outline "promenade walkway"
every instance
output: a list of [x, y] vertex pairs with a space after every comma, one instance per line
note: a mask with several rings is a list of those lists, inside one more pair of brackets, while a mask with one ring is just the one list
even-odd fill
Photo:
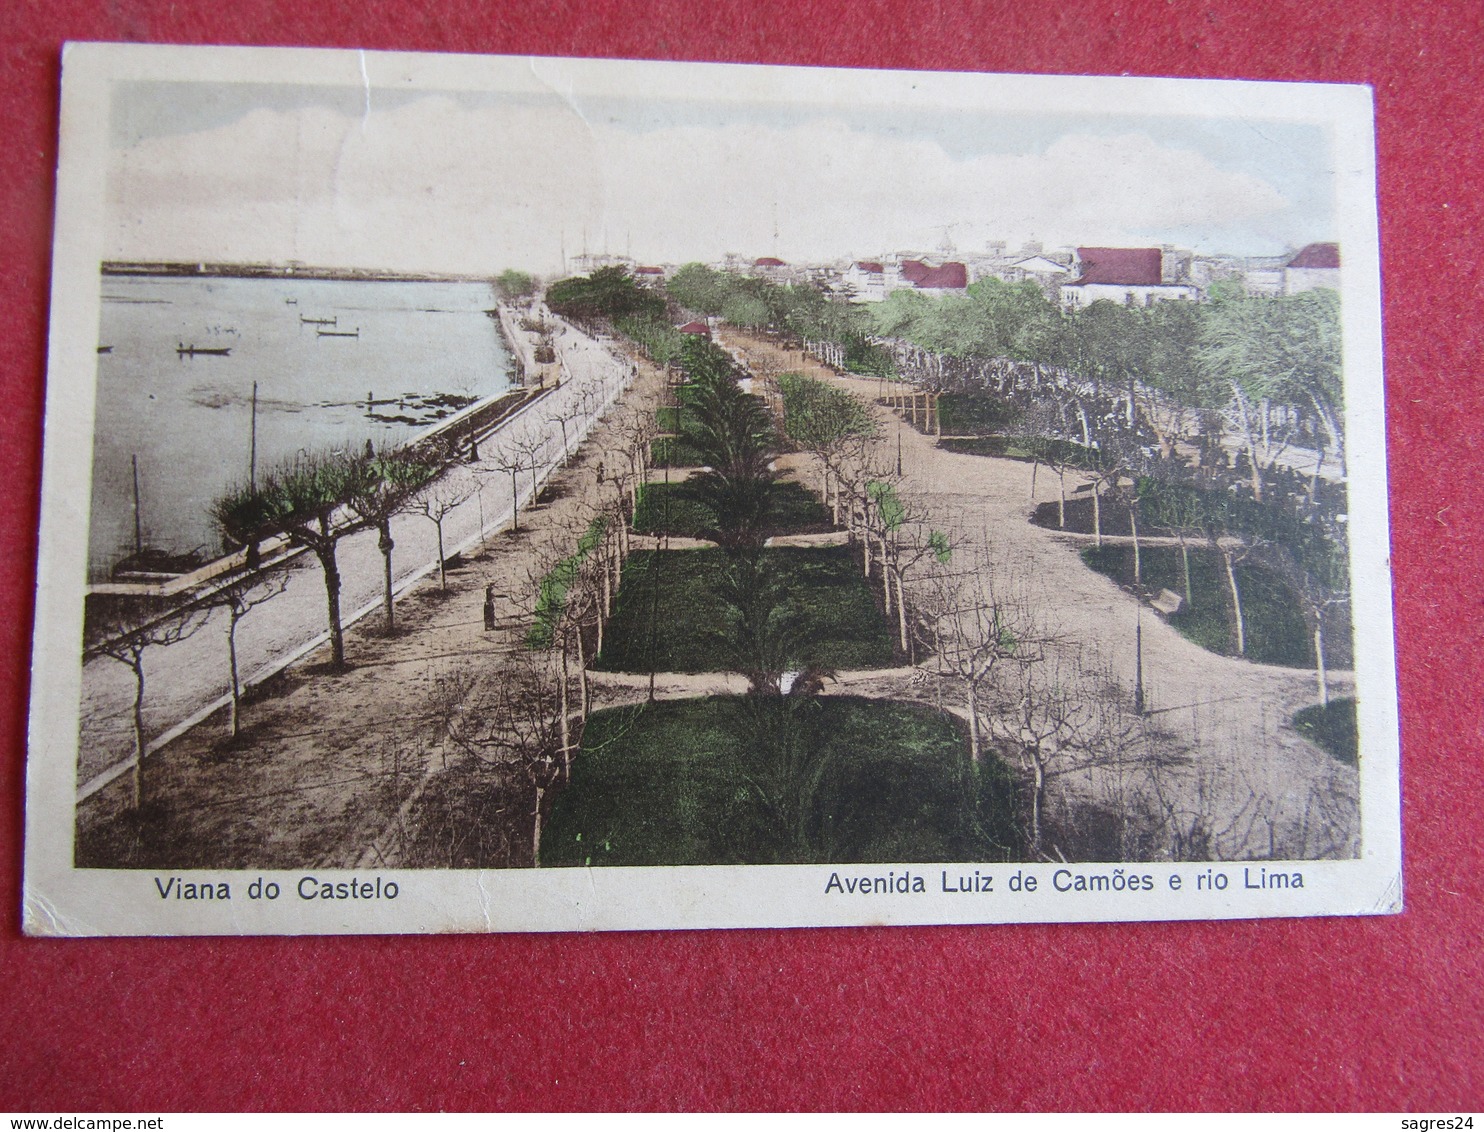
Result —
[[[454, 492], [469, 494], [443, 521], [445, 553], [452, 555], [510, 524], [513, 508], [511, 480], [496, 468], [496, 455], [518, 434], [535, 429], [553, 439], [534, 486], [529, 475], [519, 477], [522, 508], [562, 464], [561, 433], [556, 421], [566, 416], [568, 450], [576, 449], [630, 384], [634, 370], [629, 358], [542, 311], [561, 328], [554, 338], [565, 379], [561, 387], [530, 403], [480, 440], [481, 462], [449, 468], [442, 480]], [[144, 719], [151, 750], [157, 749], [227, 703], [229, 682], [225, 611], [218, 609], [188, 639], [145, 652], [146, 692]], [[306, 658], [327, 641], [326, 598], [322, 572], [313, 555], [300, 555], [288, 566], [285, 590], [241, 620], [237, 633], [239, 667], [249, 684], [261, 682], [287, 665]], [[82, 673], [81, 732], [77, 757], [79, 802], [101, 789], [132, 767], [134, 675], [121, 663], [101, 656], [86, 662]], [[342, 577], [341, 607], [347, 627], [380, 609], [384, 566], [374, 530], [343, 538], [336, 554]], [[398, 594], [437, 568], [437, 529], [421, 515], [401, 514], [392, 520], [394, 589]], [[40, 751], [32, 757], [68, 757], [66, 753]]]
[[[1207, 810], [1236, 852], [1264, 852], [1270, 839], [1307, 840], [1309, 852], [1355, 853], [1359, 847], [1358, 774], [1300, 736], [1288, 723], [1296, 710], [1318, 701], [1314, 672], [1266, 665], [1212, 653], [1191, 642], [1110, 579], [1087, 568], [1075, 551], [1090, 541], [1033, 525], [1027, 519], [1037, 504], [1056, 500], [1056, 478], [1043, 475], [1031, 493], [1031, 464], [1012, 460], [950, 453], [876, 403], [877, 381], [843, 376], [797, 351], [784, 351], [767, 340], [728, 329], [724, 340], [762, 370], [803, 372], [855, 393], [870, 405], [894, 450], [900, 436], [904, 481], [899, 490], [910, 507], [959, 546], [981, 545], [1052, 624], [1064, 662], [1113, 677], [1132, 701], [1136, 629], [1141, 637], [1145, 701], [1152, 721], [1185, 748], [1187, 764], [1168, 773], [1167, 784], [1190, 811]], [[1330, 671], [1331, 695], [1353, 694], [1353, 673]], [[1094, 796], [1121, 786], [1092, 776], [1080, 786]]]

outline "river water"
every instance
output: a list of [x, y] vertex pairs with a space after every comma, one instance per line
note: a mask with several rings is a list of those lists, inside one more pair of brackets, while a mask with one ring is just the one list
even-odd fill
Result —
[[[470, 402], [508, 389], [510, 361], [496, 321], [485, 313], [497, 302], [490, 285], [475, 283], [108, 276], [103, 278], [90, 523], [90, 572], [96, 581], [135, 547], [134, 459], [137, 463], [142, 545], [172, 554], [215, 554], [221, 546], [208, 509], [226, 488], [249, 479], [254, 383], [257, 387], [256, 445], [258, 473], [307, 452], [399, 444]], [[180, 348], [229, 351], [225, 354], [181, 354]]]

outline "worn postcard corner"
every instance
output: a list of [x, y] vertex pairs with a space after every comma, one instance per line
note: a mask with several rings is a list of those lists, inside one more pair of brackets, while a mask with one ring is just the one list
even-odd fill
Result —
[[66, 52], [28, 773], [25, 927], [32, 935], [354, 933], [1069, 921], [1375, 914], [1402, 906], [1371, 109], [1354, 88], [1198, 81], [1066, 78], [86, 44]]

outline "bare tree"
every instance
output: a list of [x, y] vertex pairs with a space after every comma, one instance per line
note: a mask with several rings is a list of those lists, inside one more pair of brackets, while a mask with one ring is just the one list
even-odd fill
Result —
[[546, 461], [551, 439], [548, 434], [533, 428], [528, 428], [511, 439], [511, 446], [523, 466], [531, 474], [531, 501], [534, 506], [539, 494], [541, 465]]
[[288, 581], [287, 572], [270, 575], [264, 570], [245, 574], [220, 587], [207, 597], [202, 604], [202, 608], [219, 607], [225, 610], [227, 618], [226, 635], [228, 650], [231, 703], [229, 711], [228, 729], [231, 739], [239, 738], [241, 731], [241, 706], [242, 692], [236, 643], [237, 630], [242, 619], [252, 610], [284, 592]]
[[490, 460], [493, 470], [510, 477], [512, 505], [512, 531], [519, 532], [519, 476], [525, 469], [525, 464], [520, 454], [512, 448], [502, 448]]
[[587, 620], [599, 606], [600, 579], [588, 560], [601, 545], [604, 525], [600, 516], [580, 528], [575, 524], [550, 530], [528, 566], [528, 601], [532, 614], [532, 625], [525, 642], [532, 649], [548, 648], [554, 655], [557, 680], [559, 751], [565, 777], [570, 778], [572, 753], [575, 748], [571, 688], [574, 660], [578, 679], [577, 722], [579, 729], [585, 718], [589, 697], [586, 667], [588, 659], [583, 631]]
[[[1144, 765], [1148, 758], [1144, 722], [1123, 707], [1127, 697], [1106, 672], [1088, 669], [1081, 657], [1047, 656], [1044, 663], [1015, 665], [1009, 669], [1008, 705], [991, 719], [992, 729], [1028, 776], [1028, 846], [1033, 856], [1048, 855], [1045, 840], [1049, 790], [1054, 782], [1077, 772]], [[1074, 827], [1079, 824], [1075, 815], [1065, 824]], [[1076, 802], [1063, 807], [1075, 814]]]
[[439, 473], [439, 465], [408, 451], [393, 451], [374, 455], [365, 461], [362, 473], [354, 478], [346, 499], [347, 507], [365, 523], [378, 531], [378, 547], [383, 557], [383, 602], [386, 632], [392, 633], [394, 626], [392, 551], [395, 545], [391, 532], [391, 520], [406, 508], [410, 498]]
[[621, 450], [624, 464], [607, 470], [627, 496], [630, 523], [634, 520], [639, 494], [648, 472], [652, 444], [657, 434], [657, 425], [653, 412], [630, 406], [625, 408], [617, 423], [617, 428], [622, 440]]
[[204, 612], [194, 609], [167, 613], [161, 617], [138, 622], [123, 614], [108, 619], [98, 629], [98, 640], [86, 651], [92, 655], [109, 657], [127, 666], [134, 675], [135, 689], [132, 705], [132, 724], [134, 751], [131, 763], [132, 802], [135, 811], [143, 809], [146, 799], [143, 766], [147, 744], [143, 712], [146, 690], [145, 654], [153, 648], [163, 648], [189, 637], [205, 622]]
[[956, 679], [965, 694], [965, 718], [969, 728], [971, 762], [978, 764], [982, 755], [986, 685], [1000, 665], [1022, 666], [1039, 662], [1052, 636], [1028, 598], [997, 578], [986, 553], [981, 553], [979, 562], [963, 561], [971, 556], [954, 553], [952, 565], [941, 565], [927, 573], [922, 587], [921, 629], [942, 673]]
[[544, 798], [557, 773], [554, 720], [556, 705], [550, 665], [545, 654], [517, 648], [495, 672], [480, 677], [467, 670], [454, 672], [439, 680], [435, 705], [447, 738], [456, 750], [520, 784], [531, 801], [530, 845], [533, 865], [539, 867]]
[[554, 410], [552, 415], [547, 418], [547, 422], [558, 424], [561, 431], [562, 445], [561, 466], [566, 467], [571, 454], [568, 426], [582, 419], [585, 414], [581, 401], [585, 395], [587, 402], [591, 405], [592, 395], [590, 388], [584, 386], [578, 390], [578, 397], [572, 399], [565, 405]]
[[424, 490], [408, 504], [408, 511], [424, 516], [436, 526], [437, 536], [440, 589], [447, 590], [446, 557], [444, 542], [444, 520], [455, 510], [475, 494], [476, 485], [470, 482], [455, 482], [446, 474]]

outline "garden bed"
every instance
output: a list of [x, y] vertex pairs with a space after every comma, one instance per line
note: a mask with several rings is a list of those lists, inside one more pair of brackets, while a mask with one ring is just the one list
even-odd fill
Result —
[[1351, 766], [1358, 765], [1358, 732], [1355, 699], [1342, 698], [1331, 701], [1327, 706], [1315, 705], [1303, 709], [1295, 714], [1292, 721], [1295, 729], [1338, 760]]
[[[1040, 439], [1006, 435], [958, 436], [950, 435], [939, 440], [938, 445], [944, 451], [960, 454], [1010, 459], [1027, 462], [1039, 461], [1045, 466], [1047, 459], [1057, 459], [1072, 468], [1091, 465], [1092, 455], [1089, 449], [1069, 441]], [[1055, 476], [1048, 466], [1047, 474]], [[944, 432], [949, 431], [945, 423]]]
[[[613, 671], [711, 672], [736, 670], [737, 658], [729, 643], [735, 614], [717, 591], [728, 560], [722, 550], [637, 551], [628, 558], [602, 651], [594, 662], [595, 669]], [[853, 547], [774, 548], [760, 552], [788, 595], [791, 611], [798, 616], [799, 660], [843, 670], [890, 666], [894, 659], [891, 632], [862, 573]]]
[[1017, 858], [1016, 785], [1008, 769], [989, 755], [976, 772], [967, 758], [966, 742], [952, 718], [923, 705], [846, 697], [813, 699], [715, 697], [658, 703], [597, 713], [588, 720], [571, 783], [557, 797], [543, 832], [541, 864], [575, 866], [627, 866], [821, 862], [990, 861]]
[[[1296, 599], [1275, 573], [1255, 564], [1239, 564], [1234, 568], [1243, 611], [1246, 658], [1255, 662], [1296, 667], [1314, 667], [1315, 661], [1313, 639]], [[1223, 655], [1235, 655], [1228, 580], [1220, 554], [1203, 545], [1189, 548], [1191, 602], [1166, 619], [1183, 635], [1210, 651]], [[1186, 591], [1180, 548], [1168, 546], [1144, 546], [1140, 550], [1141, 586], [1146, 594], [1156, 594], [1164, 588], [1184, 598]], [[1088, 566], [1127, 587], [1133, 587], [1133, 547], [1126, 545], [1086, 548], [1080, 556]], [[1354, 662], [1347, 606], [1334, 607], [1325, 622], [1326, 663], [1333, 668], [1347, 668]]]
[[1007, 400], [987, 394], [943, 393], [938, 396], [937, 407], [942, 432], [948, 434], [984, 434], [1001, 433], [1015, 425], [1023, 416], [1021, 410]]
[[[642, 487], [633, 529], [643, 534], [667, 534], [679, 537], [705, 537], [717, 527], [716, 516], [710, 507], [700, 498], [693, 482], [651, 483]], [[815, 533], [832, 530], [831, 514], [808, 489], [793, 481], [777, 481], [771, 487], [769, 519], [764, 525], [764, 535]]]
[[689, 468], [703, 466], [704, 459], [697, 448], [687, 440], [673, 436], [662, 436], [652, 441], [650, 448], [650, 462], [653, 467]]

